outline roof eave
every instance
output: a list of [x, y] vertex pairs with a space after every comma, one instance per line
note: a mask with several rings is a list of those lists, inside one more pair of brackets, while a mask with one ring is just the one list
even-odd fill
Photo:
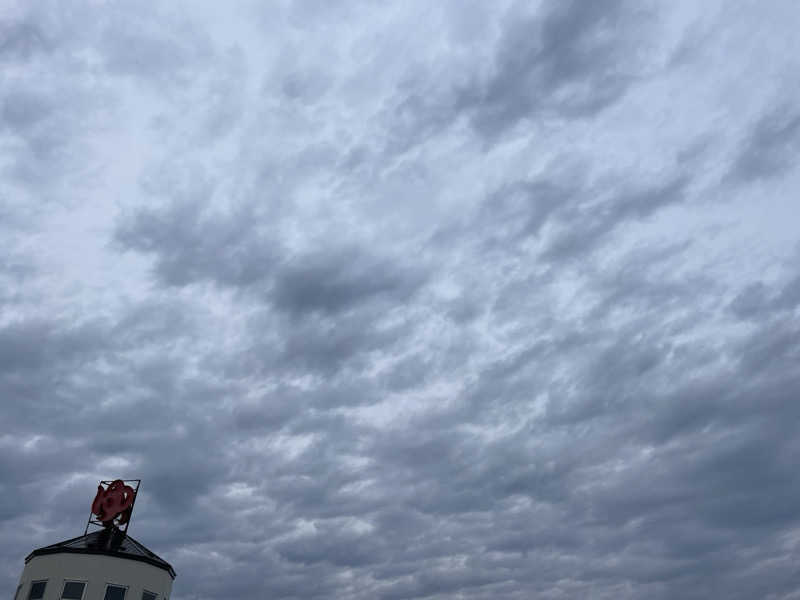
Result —
[[109, 556], [122, 559], [133, 560], [146, 563], [164, 570], [168, 572], [174, 581], [176, 574], [172, 566], [162, 559], [155, 559], [145, 556], [132, 555], [123, 553], [119, 553], [102, 549], [82, 548], [70, 548], [58, 547], [54, 545], [37, 549], [31, 552], [25, 559], [25, 565], [34, 557], [39, 556], [62, 553], [78, 554], [99, 555]]

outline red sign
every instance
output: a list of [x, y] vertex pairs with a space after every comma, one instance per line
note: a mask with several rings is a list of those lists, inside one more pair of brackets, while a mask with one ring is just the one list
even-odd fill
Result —
[[127, 485], [121, 480], [115, 480], [104, 489], [100, 484], [95, 498], [92, 504], [92, 513], [97, 516], [100, 521], [107, 524], [112, 522], [119, 516], [118, 524], [124, 524], [129, 520], [134, 499], [135, 493], [133, 488]]

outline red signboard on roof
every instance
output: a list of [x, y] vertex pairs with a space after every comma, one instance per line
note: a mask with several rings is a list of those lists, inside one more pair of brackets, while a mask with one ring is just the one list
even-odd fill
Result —
[[91, 513], [87, 528], [91, 524], [101, 525], [107, 528], [123, 526], [127, 530], [139, 485], [140, 480], [129, 480], [137, 486], [135, 488], [128, 484], [128, 480], [117, 479], [112, 481], [101, 481], [91, 507]]

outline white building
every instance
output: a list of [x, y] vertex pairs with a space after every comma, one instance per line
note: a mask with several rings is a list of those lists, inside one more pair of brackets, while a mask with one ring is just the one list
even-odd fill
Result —
[[171, 565], [126, 534], [114, 526], [35, 550], [26, 557], [24, 568], [14, 600], [169, 600], [175, 572]]

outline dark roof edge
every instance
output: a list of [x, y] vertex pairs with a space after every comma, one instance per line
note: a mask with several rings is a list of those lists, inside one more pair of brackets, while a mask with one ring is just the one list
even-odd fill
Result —
[[[139, 561], [147, 563], [167, 571], [174, 581], [176, 574], [172, 566], [162, 559], [157, 559], [145, 556], [141, 556], [124, 553], [119, 553], [101, 549], [77, 548], [66, 548], [55, 545], [37, 549], [31, 552], [25, 559], [25, 565], [34, 557], [38, 556], [62, 553], [101, 555], [109, 556], [122, 559]], [[78, 539], [84, 536], [78, 536]]]

